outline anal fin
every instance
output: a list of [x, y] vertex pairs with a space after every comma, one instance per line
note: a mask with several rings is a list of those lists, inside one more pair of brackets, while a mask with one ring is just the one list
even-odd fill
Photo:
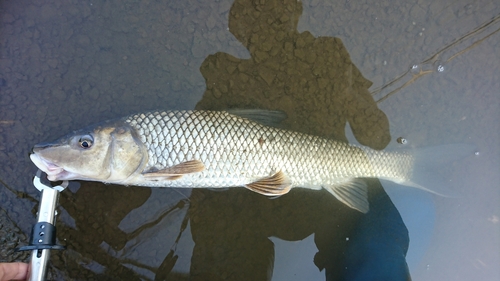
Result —
[[192, 160], [183, 162], [176, 165], [159, 170], [150, 172], [143, 173], [144, 178], [159, 180], [157, 179], [173, 180], [180, 179], [183, 175], [188, 174], [200, 172], [204, 170], [205, 168], [204, 164], [198, 160]]
[[260, 179], [258, 181], [245, 185], [246, 188], [257, 193], [268, 196], [274, 196], [283, 195], [289, 192], [291, 188], [291, 182], [289, 178], [281, 171], [279, 171], [271, 176]]
[[365, 181], [361, 179], [353, 179], [348, 182], [340, 184], [324, 186], [324, 188], [334, 195], [337, 199], [351, 208], [355, 209], [363, 213], [367, 213], [369, 211], [368, 194], [367, 185]]

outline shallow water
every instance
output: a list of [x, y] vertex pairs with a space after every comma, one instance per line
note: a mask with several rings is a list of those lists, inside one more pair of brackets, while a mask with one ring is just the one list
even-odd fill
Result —
[[[375, 207], [374, 216], [364, 217], [337, 202], [325, 191], [296, 190], [273, 201], [241, 188], [222, 191], [128, 187], [82, 182], [80, 187], [72, 187], [61, 194], [58, 221], [58, 239], [68, 250], [53, 253], [50, 268], [54, 280], [227, 280], [356, 280], [354, 274], [367, 270], [373, 277], [384, 266], [400, 265], [409, 234], [407, 261], [412, 280], [500, 280], [499, 168], [500, 58], [500, 5], [493, 1], [420, 1], [417, 5], [393, 0], [375, 4], [311, 0], [303, 2], [289, 1], [182, 1], [167, 3], [156, 1], [2, 1], [0, 5], [0, 166], [0, 203], [2, 219], [14, 222], [23, 234], [29, 235], [40, 195], [30, 182], [36, 170], [28, 156], [32, 146], [93, 123], [151, 109], [190, 109], [261, 108], [283, 110], [289, 115], [283, 126], [290, 129], [364, 144], [378, 149], [428, 147], [457, 143], [475, 144], [477, 153], [440, 168], [436, 173], [450, 182], [456, 197], [446, 198], [392, 184], [382, 183], [405, 223], [375, 181], [370, 195]], [[375, 266], [353, 262], [345, 269], [347, 260], [360, 256], [381, 261]], [[377, 242], [372, 248], [361, 242], [368, 237]], [[396, 141], [403, 136], [405, 145]], [[387, 261], [377, 256], [393, 257]]]

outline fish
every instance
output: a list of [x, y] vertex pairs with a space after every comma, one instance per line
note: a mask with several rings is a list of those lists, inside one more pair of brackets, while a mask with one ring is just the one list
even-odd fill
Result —
[[[381, 151], [362, 146], [278, 128], [275, 124], [287, 117], [283, 112], [252, 109], [237, 109], [224, 111], [185, 110], [155, 111], [134, 114], [118, 119], [109, 120], [75, 131], [52, 142], [36, 144], [33, 148], [29, 159], [41, 170], [46, 173], [50, 181], [72, 180], [97, 181], [113, 184], [154, 187], [193, 188], [211, 188], [244, 187], [252, 191], [266, 196], [275, 197], [283, 195], [297, 187], [318, 190], [324, 188], [344, 204], [363, 213], [369, 212], [367, 185], [362, 178], [378, 178], [439, 193], [414, 181], [422, 161], [417, 154], [409, 150]], [[441, 148], [423, 154], [439, 159]], [[451, 151], [464, 150], [461, 145]]]

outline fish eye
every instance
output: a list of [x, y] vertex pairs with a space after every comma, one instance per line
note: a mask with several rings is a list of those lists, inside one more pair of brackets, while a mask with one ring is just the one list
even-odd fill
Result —
[[87, 135], [88, 136], [85, 136], [81, 137], [78, 141], [79, 146], [84, 149], [88, 149], [89, 148], [93, 145], [93, 141], [92, 137]]

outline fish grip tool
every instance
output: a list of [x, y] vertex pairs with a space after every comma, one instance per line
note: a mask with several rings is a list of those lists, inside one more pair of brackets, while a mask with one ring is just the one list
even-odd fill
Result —
[[32, 252], [29, 265], [28, 278], [29, 281], [40, 281], [45, 280], [46, 270], [50, 255], [50, 250], [61, 250], [65, 247], [56, 244], [56, 236], [55, 217], [57, 213], [56, 209], [60, 192], [64, 190], [69, 185], [68, 181], [63, 181], [60, 185], [52, 186], [51, 182], [47, 179], [46, 174], [38, 169], [33, 181], [34, 186], [41, 192], [41, 196], [37, 218], [37, 222], [32, 229], [30, 241], [29, 245], [18, 248], [17, 251], [24, 251], [31, 250]]

